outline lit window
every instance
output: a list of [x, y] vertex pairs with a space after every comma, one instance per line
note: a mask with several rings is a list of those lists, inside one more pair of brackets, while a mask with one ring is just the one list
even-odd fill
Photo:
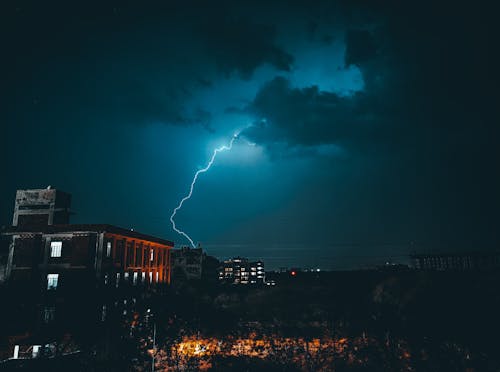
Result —
[[61, 257], [62, 247], [62, 242], [60, 241], [54, 241], [52, 242], [51, 243], [51, 257]]
[[47, 277], [47, 289], [49, 290], [56, 289], [58, 284], [58, 278], [59, 274], [48, 274]]
[[127, 280], [128, 280], [129, 276], [129, 272], [125, 272], [124, 275], [124, 279]]
[[120, 280], [120, 273], [116, 273], [116, 288], [118, 288]]
[[112, 246], [111, 242], [107, 242], [107, 246], [106, 255], [107, 257], [111, 257], [111, 252]]
[[154, 251], [155, 250], [151, 249], [150, 254], [150, 261], [153, 261], [154, 259]]
[[32, 358], [37, 358], [39, 354], [39, 352], [41, 345], [33, 345], [32, 352]]
[[156, 282], [160, 281], [159, 280], [159, 272], [156, 272]]
[[133, 275], [133, 284], [136, 285], [138, 280], [138, 272], [134, 272]]
[[153, 279], [153, 273], [151, 272], [149, 272], [149, 282], [152, 283]]
[[144, 272], [142, 272], [142, 282], [145, 282], [146, 277], [146, 273]]

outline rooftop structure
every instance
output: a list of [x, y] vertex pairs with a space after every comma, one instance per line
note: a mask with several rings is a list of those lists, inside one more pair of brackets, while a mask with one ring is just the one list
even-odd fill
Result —
[[44, 189], [17, 190], [15, 201], [12, 226], [40, 226], [58, 224], [69, 224], [71, 195], [60, 190], [52, 189], [50, 186]]

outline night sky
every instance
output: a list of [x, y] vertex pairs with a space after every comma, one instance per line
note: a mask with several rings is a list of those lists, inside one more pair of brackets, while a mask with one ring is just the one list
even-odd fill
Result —
[[108, 223], [167, 238], [183, 245], [188, 242], [172, 230], [168, 217], [188, 189], [194, 172], [206, 165], [214, 148], [228, 143], [235, 131], [242, 131], [231, 152], [220, 154], [211, 170], [200, 177], [193, 196], [176, 216], [177, 224], [210, 253], [221, 258], [238, 255], [263, 258], [268, 266], [318, 266], [324, 268], [360, 267], [389, 260], [404, 262], [409, 251], [492, 249], [499, 248], [499, 149], [497, 11], [477, 2], [290, 1], [257, 2], [175, 1], [82, 2], [6, 1], [0, 5], [1, 77], [0, 86], [2, 175], [0, 185], [0, 225], [10, 225], [16, 189], [53, 187], [73, 193], [73, 223]]

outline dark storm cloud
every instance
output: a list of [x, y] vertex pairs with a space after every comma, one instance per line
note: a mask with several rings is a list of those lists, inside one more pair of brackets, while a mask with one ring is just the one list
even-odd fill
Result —
[[238, 19], [223, 19], [218, 22], [212, 22], [203, 28], [206, 39], [207, 52], [213, 55], [219, 68], [224, 74], [229, 75], [236, 71], [243, 79], [249, 79], [256, 68], [267, 63], [282, 71], [289, 71], [293, 62], [293, 57], [275, 43], [276, 30], [271, 26], [260, 23], [255, 23], [243, 18]]
[[96, 110], [104, 115], [107, 112], [110, 117], [123, 122], [145, 124], [159, 122], [174, 125], [190, 125], [199, 124], [203, 126], [209, 127], [211, 118], [211, 113], [198, 107], [190, 110], [185, 106], [185, 100], [190, 97], [190, 92], [185, 89], [164, 89], [159, 91], [153, 87], [139, 81], [130, 80], [114, 81], [111, 90], [107, 92], [101, 92], [97, 93], [95, 102]]
[[[290, 70], [294, 58], [276, 43], [276, 28], [267, 23], [254, 21], [252, 13], [243, 13], [239, 6], [230, 2], [221, 2], [217, 5], [194, 2], [151, 3], [148, 7], [137, 4], [89, 4], [73, 11], [66, 5], [54, 8], [28, 2], [20, 7], [6, 7], [2, 18], [5, 38], [4, 49], [7, 55], [5, 71], [9, 71], [3, 80], [5, 90], [11, 92], [4, 98], [10, 102], [7, 115], [17, 117], [16, 107], [23, 107], [23, 115], [30, 121], [30, 113], [43, 112], [47, 117], [36, 117], [50, 123], [58, 120], [53, 113], [64, 121], [93, 123], [105, 121], [109, 125], [161, 123], [176, 125], [201, 125], [210, 129], [212, 115], [209, 107], [200, 107], [192, 103], [193, 94], [201, 90], [212, 89], [215, 80], [235, 74], [249, 80], [257, 67], [267, 64], [282, 72]], [[33, 106], [32, 101], [40, 102], [37, 108]]]
[[[492, 121], [485, 118], [492, 112], [491, 99], [494, 95], [489, 75], [494, 73], [492, 69], [490, 23], [484, 22], [485, 14], [481, 7], [469, 10], [456, 7], [448, 14], [446, 5], [435, 6], [432, 13], [423, 8], [396, 6], [377, 7], [373, 4], [364, 6], [358, 4], [350, 9], [356, 15], [355, 27], [347, 27], [344, 33], [345, 51], [344, 60], [346, 69], [353, 64], [361, 70], [365, 86], [363, 91], [349, 96], [340, 96], [332, 92], [319, 90], [317, 86], [295, 87], [285, 78], [279, 77], [263, 85], [248, 108], [258, 121], [264, 118], [268, 120], [266, 126], [258, 125], [248, 130], [248, 136], [261, 143], [286, 142], [292, 146], [331, 143], [346, 143], [354, 150], [377, 147], [389, 151], [418, 150], [416, 146], [428, 147], [430, 141], [443, 141], [429, 147], [434, 151], [459, 151], [457, 137], [463, 142], [467, 141], [463, 134], [469, 132], [474, 138], [478, 133], [484, 142], [483, 131], [475, 131], [478, 125], [493, 128]], [[314, 34], [319, 26], [313, 22], [307, 29], [309, 35]], [[379, 14], [376, 22], [365, 14]], [[474, 148], [475, 144], [463, 143], [464, 147]], [[368, 18], [363, 28], [363, 18]]]
[[370, 60], [376, 56], [377, 49], [373, 36], [370, 31], [364, 30], [348, 30], [346, 34], [345, 41], [346, 45], [345, 58], [345, 62], [346, 66], [350, 66], [351, 64], [358, 65]]
[[349, 138], [358, 133], [366, 132], [367, 118], [358, 103], [359, 97], [341, 97], [334, 93], [320, 91], [316, 86], [305, 88], [293, 88], [288, 80], [282, 77], [278, 77], [262, 87], [249, 108], [252, 113], [261, 120], [245, 132], [251, 139], [261, 143], [287, 142], [291, 145], [314, 145], [338, 142]]
[[[275, 143], [285, 143], [292, 152], [296, 152], [295, 146], [315, 146], [329, 144], [348, 146], [350, 150], [359, 151], [363, 146], [368, 147], [388, 145], [387, 136], [398, 136], [399, 129], [392, 121], [400, 116], [400, 110], [391, 106], [388, 99], [392, 93], [386, 87], [382, 89], [375, 84], [367, 84], [364, 91], [347, 95], [321, 90], [316, 86], [302, 87], [294, 87], [285, 77], [278, 77], [262, 86], [247, 110], [257, 118], [256, 124], [246, 130], [244, 134], [256, 142], [266, 145], [272, 151], [276, 151]], [[362, 68], [363, 76], [368, 82], [376, 78], [372, 74], [383, 76], [387, 71], [376, 71], [379, 66], [376, 62], [377, 48], [371, 32], [364, 30], [348, 30], [345, 34], [346, 51], [344, 57], [346, 68], [353, 64]]]

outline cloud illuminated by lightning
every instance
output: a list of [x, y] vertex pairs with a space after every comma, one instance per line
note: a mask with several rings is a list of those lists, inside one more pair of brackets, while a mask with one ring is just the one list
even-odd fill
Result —
[[190, 186], [189, 193], [183, 198], [181, 200], [178, 205], [173, 211], [172, 215], [170, 216], [170, 220], [174, 231], [183, 236], [188, 240], [193, 248], [196, 247], [194, 242], [188, 234], [181, 230], [177, 228], [175, 223], [174, 218], [176, 214], [182, 207], [185, 201], [191, 198], [195, 185], [199, 175], [208, 171], [214, 162], [218, 153], [231, 150], [234, 142], [239, 137], [239, 131], [233, 135], [233, 136], [228, 144], [215, 149], [206, 167], [201, 169], [196, 172], [194, 176]]

